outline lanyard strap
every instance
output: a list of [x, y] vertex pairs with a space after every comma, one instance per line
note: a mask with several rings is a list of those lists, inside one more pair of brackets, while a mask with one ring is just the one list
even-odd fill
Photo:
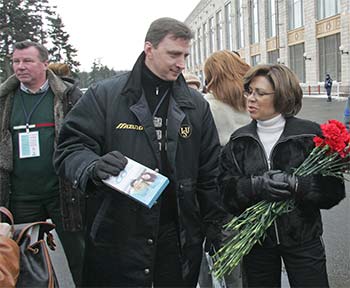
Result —
[[24, 100], [23, 96], [23, 92], [21, 90], [20, 93], [21, 101], [22, 105], [22, 109], [26, 120], [25, 126], [26, 125], [28, 131], [29, 127], [29, 122], [32, 115], [44, 98], [47, 94], [48, 90], [48, 88], [41, 96], [35, 104], [33, 108], [32, 109], [29, 114], [27, 112], [25, 108]]
[[163, 95], [157, 105], [154, 111], [152, 117], [153, 115], [153, 119], [154, 118], [160, 107], [167, 95], [169, 91], [169, 88], [168, 88]]

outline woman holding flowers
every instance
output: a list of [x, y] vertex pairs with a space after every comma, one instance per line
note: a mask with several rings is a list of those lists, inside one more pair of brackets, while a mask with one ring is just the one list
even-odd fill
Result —
[[282, 65], [258, 65], [249, 70], [243, 79], [248, 111], [252, 119], [251, 123], [239, 129], [232, 135], [228, 144], [224, 147], [220, 159], [220, 173], [219, 182], [224, 204], [228, 211], [237, 216], [260, 201], [275, 202], [293, 199], [295, 204], [293, 209], [277, 218], [267, 230], [265, 234], [242, 260], [248, 287], [281, 287], [281, 258], [284, 261], [291, 287], [328, 287], [325, 251], [322, 239], [322, 225], [320, 209], [328, 209], [338, 204], [346, 196], [343, 180], [338, 177], [315, 174], [304, 176], [297, 176], [292, 172], [302, 164], [314, 147], [313, 137], [322, 135], [320, 126], [316, 123], [294, 117], [302, 107], [302, 91], [295, 75], [290, 69]]

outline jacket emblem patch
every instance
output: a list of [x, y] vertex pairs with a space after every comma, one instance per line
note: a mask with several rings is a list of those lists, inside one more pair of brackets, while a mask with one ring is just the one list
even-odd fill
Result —
[[181, 126], [179, 131], [179, 135], [184, 138], [189, 138], [191, 136], [192, 132], [192, 128], [188, 125], [185, 125]]
[[132, 130], [136, 130], [140, 131], [144, 130], [144, 127], [140, 125], [124, 123], [122, 122], [120, 123], [116, 126], [116, 129], [121, 129]]

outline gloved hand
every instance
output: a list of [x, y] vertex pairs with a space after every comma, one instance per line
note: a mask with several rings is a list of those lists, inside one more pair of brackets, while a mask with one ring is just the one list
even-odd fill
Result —
[[287, 188], [292, 194], [296, 194], [297, 193], [298, 183], [298, 178], [294, 175], [289, 174], [285, 172], [278, 170], [273, 170], [269, 171], [271, 173], [270, 176], [273, 181], [282, 182], [288, 184], [288, 188]]
[[127, 160], [123, 154], [122, 154], [118, 151], [113, 151], [104, 155], [98, 160], [96, 162], [93, 168], [92, 173], [92, 177], [94, 181], [98, 181], [106, 179], [110, 176], [117, 176], [125, 167], [127, 163]]
[[204, 248], [204, 251], [209, 253], [210, 256], [214, 255], [221, 247], [222, 243], [221, 225], [215, 225], [213, 224], [208, 226], [206, 232], [206, 236]]
[[274, 201], [275, 202], [285, 200], [291, 197], [292, 193], [288, 189], [288, 184], [282, 181], [276, 181], [271, 178], [275, 171], [266, 171], [262, 176], [252, 176], [251, 181], [253, 192], [254, 194], [264, 200], [270, 201], [270, 202]]

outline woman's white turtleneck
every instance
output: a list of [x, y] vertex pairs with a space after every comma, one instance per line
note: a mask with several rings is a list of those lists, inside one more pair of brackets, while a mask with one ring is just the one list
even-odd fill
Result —
[[264, 147], [264, 148], [269, 165], [270, 167], [270, 162], [269, 160], [271, 151], [273, 147], [280, 137], [283, 131], [286, 122], [284, 117], [280, 114], [275, 117], [271, 119], [262, 121], [261, 120], [257, 120], [257, 133]]

